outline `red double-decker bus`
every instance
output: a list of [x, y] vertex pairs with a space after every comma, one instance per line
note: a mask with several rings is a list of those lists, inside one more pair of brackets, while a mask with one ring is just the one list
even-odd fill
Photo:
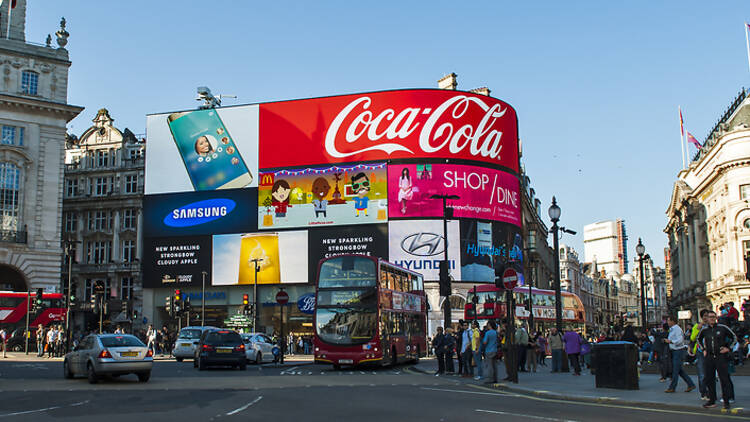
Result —
[[351, 366], [363, 364], [392, 365], [408, 360], [416, 361], [425, 355], [427, 349], [426, 334], [427, 307], [422, 275], [395, 265], [381, 259], [363, 255], [340, 255], [321, 260], [319, 264], [316, 292], [314, 358], [316, 362], [331, 364], [337, 369], [344, 365]]
[[[24, 350], [25, 346], [24, 332], [26, 325], [27, 304], [32, 305], [36, 298], [35, 293], [0, 291], [0, 326], [8, 332], [6, 343], [8, 350], [19, 352]], [[47, 326], [52, 323], [65, 321], [66, 309], [64, 305], [63, 295], [59, 293], [42, 293], [42, 305], [37, 307], [29, 315], [29, 325], [32, 336], [29, 343], [30, 350], [35, 348], [34, 332], [38, 325]]]
[[[505, 290], [498, 288], [493, 284], [477, 285], [469, 291], [465, 308], [464, 320], [501, 320], [507, 316]], [[534, 327], [531, 327], [531, 331], [544, 331], [554, 326], [556, 321], [555, 302], [555, 292], [551, 290], [536, 289], [532, 287], [531, 292]], [[561, 292], [562, 298], [562, 320], [564, 326], [570, 326], [582, 333], [585, 333], [585, 311], [579, 296], [569, 292]], [[526, 307], [529, 297], [529, 287], [516, 287], [513, 291], [514, 301], [516, 305], [515, 316], [521, 320], [528, 321], [530, 313]], [[476, 299], [476, 312], [474, 303]]]

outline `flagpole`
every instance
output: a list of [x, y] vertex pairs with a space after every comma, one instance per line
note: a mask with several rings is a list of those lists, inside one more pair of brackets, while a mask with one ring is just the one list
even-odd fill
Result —
[[10, 29], [11, 25], [12, 9], [13, 0], [8, 0], [8, 21], [6, 31], [6, 38], [10, 40]]
[[684, 133], [682, 115], [680, 106], [678, 106], [679, 117], [680, 119], [681, 144], [681, 148], [682, 168], [684, 170], [686, 166], [685, 149]]
[[750, 39], [748, 36], [748, 29], [749, 27], [746, 21], [745, 23], [744, 30], [746, 37], [746, 42], [748, 57], [748, 64], [750, 70]]

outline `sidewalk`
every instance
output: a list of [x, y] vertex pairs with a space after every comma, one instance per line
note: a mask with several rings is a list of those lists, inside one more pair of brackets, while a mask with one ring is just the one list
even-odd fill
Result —
[[[553, 399], [638, 406], [658, 407], [664, 409], [696, 411], [706, 411], [697, 389], [689, 393], [684, 392], [686, 385], [682, 379], [678, 382], [677, 392], [669, 394], [663, 391], [668, 387], [669, 381], [661, 383], [658, 375], [641, 374], [639, 380], [639, 390], [622, 390], [595, 387], [595, 378], [588, 370], [584, 370], [581, 376], [574, 376], [570, 373], [551, 373], [549, 367], [539, 366], [536, 373], [519, 373], [519, 384], [502, 381], [492, 387], [513, 392]], [[731, 414], [746, 416], [750, 414], [750, 377], [733, 377], [736, 399], [732, 405]], [[413, 369], [428, 374], [434, 374], [437, 369], [437, 361], [433, 359], [423, 359]], [[442, 375], [446, 377], [453, 377], [467, 384], [483, 385], [486, 380], [476, 380], [449, 375]], [[707, 410], [713, 412], [723, 412], [721, 398], [720, 387], [717, 382], [717, 393], [719, 397], [716, 408]], [[502, 380], [506, 375], [503, 361], [498, 363], [498, 380]], [[697, 377], [691, 376], [692, 381], [697, 384]]]

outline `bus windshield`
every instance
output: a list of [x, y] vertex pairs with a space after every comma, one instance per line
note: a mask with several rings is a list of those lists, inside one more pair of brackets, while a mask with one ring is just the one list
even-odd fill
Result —
[[340, 256], [326, 261], [321, 265], [318, 286], [320, 288], [340, 288], [363, 287], [372, 287], [376, 285], [377, 276], [376, 273], [376, 263], [372, 260], [364, 257], [350, 256]]
[[316, 327], [318, 337], [322, 340], [328, 343], [342, 345], [355, 345], [365, 343], [375, 337], [377, 325], [376, 316], [376, 307], [370, 308], [317, 308]]

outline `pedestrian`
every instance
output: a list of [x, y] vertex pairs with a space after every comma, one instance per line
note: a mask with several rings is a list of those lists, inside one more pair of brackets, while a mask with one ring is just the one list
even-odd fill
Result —
[[54, 347], [56, 340], [56, 330], [54, 326], [50, 326], [50, 327], [47, 333], [47, 344], [46, 348], [47, 350], [48, 358], [52, 358], [53, 356], [54, 351]]
[[445, 345], [445, 350], [444, 354], [446, 374], [455, 374], [455, 369], [453, 361], [453, 354], [456, 347], [456, 341], [452, 328], [448, 327], [445, 331], [444, 341]]
[[154, 325], [149, 325], [148, 332], [147, 330], [146, 336], [148, 340], [147, 347], [147, 348], [151, 350], [153, 355], [156, 355], [156, 342], [157, 338], [156, 331], [153, 326]]
[[481, 380], [483, 372], [482, 367], [482, 334], [479, 328], [479, 323], [475, 320], [472, 324], [472, 336], [471, 347], [473, 355], [473, 359], [474, 367], [476, 367], [476, 376], [473, 378], [476, 380]]
[[64, 329], [60, 324], [58, 327], [57, 334], [55, 352], [56, 357], [60, 357], [63, 356], [65, 337], [66, 334]]
[[715, 377], [718, 372], [722, 390], [724, 409], [729, 409], [731, 400], [733, 395], [733, 388], [728, 368], [731, 355], [731, 349], [737, 342], [737, 338], [734, 332], [730, 328], [725, 325], [717, 323], [717, 314], [713, 311], [708, 311], [707, 314], [708, 327], [702, 329], [698, 337], [698, 342], [702, 345], [704, 357], [705, 382], [707, 386], [709, 396], [709, 400], [702, 406], [705, 408], [711, 408], [716, 406], [716, 382]]
[[526, 367], [527, 371], [536, 372], [538, 363], [538, 349], [539, 351], [538, 341], [539, 333], [535, 333], [532, 337], [530, 334], [527, 348]]
[[463, 376], [463, 357], [462, 353], [463, 345], [463, 341], [464, 321], [459, 319], [458, 327], [457, 331], [453, 334], [456, 341], [456, 354], [458, 366], [458, 374]]
[[6, 358], [6, 348], [7, 334], [6, 330], [4, 327], [0, 328], [0, 344], [2, 347], [3, 354], [3, 358]]
[[438, 365], [438, 369], [435, 375], [438, 376], [445, 373], [445, 336], [443, 332], [443, 327], [437, 327], [436, 333], [432, 341], [432, 346], [434, 350]]
[[564, 346], [570, 362], [574, 369], [574, 376], [581, 376], [580, 356], [582, 340], [579, 334], [569, 327], [568, 328], [563, 337]]
[[654, 348], [656, 357], [656, 360], [660, 370], [661, 377], [659, 381], [664, 382], [671, 377], [671, 363], [670, 350], [666, 342], [665, 342], [669, 328], [668, 324], [664, 323], [661, 328], [655, 334]]
[[562, 335], [558, 332], [556, 327], [553, 327], [550, 331], [548, 342], [550, 349], [551, 353], [552, 365], [552, 373], [560, 372], [562, 368], [563, 348], [564, 345]]
[[462, 377], [469, 378], [473, 378], [473, 370], [472, 363], [473, 351], [472, 346], [473, 330], [470, 329], [468, 322], [464, 321], [462, 325], [463, 325], [462, 339], [461, 344], [461, 354], [463, 362], [463, 368]]
[[36, 338], [37, 356], [39, 357], [43, 357], [44, 352], [44, 348], [45, 332], [42, 324], [39, 324], [37, 329], [36, 332]]
[[488, 323], [489, 328], [484, 335], [482, 342], [485, 356], [485, 361], [488, 367], [487, 376], [487, 384], [494, 384], [498, 382], [497, 377], [497, 370], [496, 366], [498, 347], [498, 342], [497, 325], [492, 319]]
[[538, 350], [538, 360], [539, 364], [546, 367], [546, 358], [548, 347], [548, 343], [546, 338], [541, 332], [537, 332], [536, 336], [537, 340]]
[[692, 352], [695, 356], [695, 363], [698, 380], [698, 388], [702, 399], [707, 400], [709, 399], [708, 390], [706, 382], [705, 359], [704, 350], [699, 340], [698, 342], [698, 336], [703, 329], [709, 326], [708, 316], [709, 310], [707, 309], [702, 309], [699, 314], [701, 320], [692, 326], [690, 340], [694, 343], [692, 347]]
[[672, 379], [670, 385], [665, 391], [667, 393], [674, 393], [678, 382], [678, 376], [682, 378], [688, 385], [686, 392], [690, 392], [696, 388], [694, 383], [684, 370], [683, 363], [687, 350], [687, 346], [683, 331], [677, 323], [677, 319], [673, 316], [668, 316], [669, 332], [668, 337], [666, 341], [672, 353]]
[[525, 365], [526, 364], [527, 352], [529, 341], [529, 336], [524, 324], [521, 324], [515, 331], [514, 343], [516, 350], [517, 363], [519, 372], [526, 372]]

